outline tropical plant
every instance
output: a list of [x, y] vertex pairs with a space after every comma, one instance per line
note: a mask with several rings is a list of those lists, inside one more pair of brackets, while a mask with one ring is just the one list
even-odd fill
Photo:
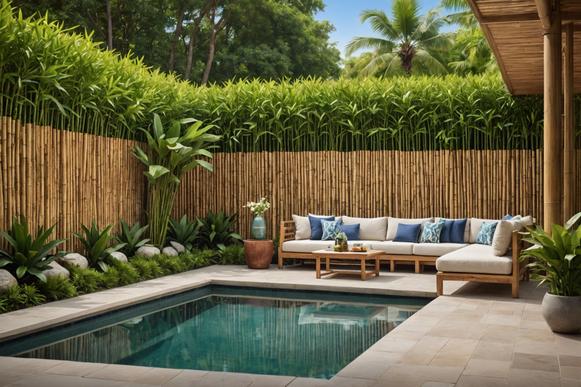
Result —
[[241, 245], [231, 245], [229, 246], [225, 246], [218, 250], [219, 254], [217, 260], [217, 264], [228, 265], [238, 265], [245, 264], [244, 247]]
[[198, 237], [199, 230], [201, 226], [201, 222], [199, 219], [191, 220], [188, 219], [187, 215], [183, 215], [179, 220], [175, 219], [170, 219], [169, 236], [169, 240], [177, 242], [183, 245], [187, 250], [191, 250], [195, 243]]
[[140, 276], [143, 280], [155, 278], [163, 275], [163, 271], [159, 265], [156, 261], [146, 257], [137, 257], [131, 260], [131, 265], [136, 269]]
[[[154, 244], [160, 246], [165, 243], [168, 225], [176, 194], [183, 174], [199, 165], [209, 171], [213, 170], [212, 164], [202, 158], [212, 159], [212, 153], [207, 149], [211, 144], [217, 142], [221, 137], [208, 133], [212, 125], [202, 126], [203, 122], [192, 119], [184, 119], [180, 121], [174, 121], [164, 129], [160, 116], [155, 112], [151, 131], [144, 130], [150, 155], [146, 154], [139, 146], [135, 146], [134, 154], [147, 168], [145, 174], [149, 183], [148, 215], [150, 230], [150, 236]], [[181, 125], [190, 124], [185, 130], [183, 135]]]
[[57, 300], [73, 297], [77, 295], [77, 290], [73, 283], [67, 278], [59, 276], [48, 277], [46, 282], [39, 284], [38, 289], [46, 298], [48, 300], [56, 301]]
[[5, 267], [14, 274], [19, 279], [27, 280], [27, 277], [33, 276], [45, 283], [46, 277], [43, 273], [44, 270], [50, 269], [50, 264], [60, 253], [51, 254], [55, 248], [64, 242], [64, 240], [48, 240], [54, 228], [54, 225], [46, 229], [42, 226], [39, 226], [34, 237], [29, 231], [28, 222], [25, 216], [14, 217], [10, 230], [8, 232], [0, 231], [0, 234], [10, 247], [8, 251], [0, 249], [0, 267]]
[[419, 14], [420, 8], [416, 0], [394, 0], [392, 6], [393, 21], [382, 10], [366, 10], [361, 13], [361, 23], [369, 21], [373, 30], [381, 35], [381, 37], [356, 37], [347, 44], [347, 56], [363, 48], [370, 48], [374, 50], [373, 55], [364, 70], [369, 75], [375, 74], [378, 68], [384, 66], [384, 75], [403, 72], [408, 75], [412, 74], [412, 70], [416, 68], [425, 73], [445, 73], [447, 69], [439, 57], [450, 44], [450, 38], [438, 30], [445, 24], [446, 19], [440, 16], [438, 10], [432, 10], [423, 16]]
[[228, 215], [223, 212], [215, 213], [211, 212], [204, 218], [200, 220], [202, 224], [199, 233], [199, 244], [202, 248], [213, 249], [238, 242], [242, 240], [241, 236], [237, 233], [233, 231], [238, 219], [238, 214]]
[[129, 257], [134, 256], [138, 248], [146, 244], [150, 240], [147, 238], [143, 238], [144, 235], [148, 228], [148, 226], [146, 225], [142, 227], [139, 222], [136, 223], [131, 226], [129, 226], [124, 220], [120, 220], [120, 231], [116, 238], [117, 242], [124, 244], [124, 245], [120, 250], [124, 253]]
[[122, 242], [111, 247], [111, 243], [114, 239], [110, 233], [112, 226], [108, 225], [101, 231], [94, 220], [90, 228], [84, 225], [81, 225], [82, 233], [76, 233], [74, 234], [84, 246], [85, 252], [85, 256], [89, 262], [90, 266], [94, 268], [99, 268], [102, 272], [107, 272], [109, 268], [108, 262], [113, 252], [118, 251], [126, 245]]
[[71, 281], [79, 293], [90, 293], [95, 291], [103, 287], [104, 280], [104, 276], [102, 272], [99, 272], [94, 269], [90, 268], [85, 269], [74, 266], [70, 266], [69, 269], [71, 276]]
[[528, 266], [531, 271], [531, 278], [538, 280], [540, 285], [547, 284], [550, 294], [561, 296], [581, 296], [581, 225], [575, 226], [581, 219], [581, 213], [577, 213], [563, 226], [553, 224], [550, 235], [538, 226], [533, 229], [529, 229], [524, 239], [533, 245], [529, 248], [524, 250], [521, 254], [522, 259], [532, 259]]

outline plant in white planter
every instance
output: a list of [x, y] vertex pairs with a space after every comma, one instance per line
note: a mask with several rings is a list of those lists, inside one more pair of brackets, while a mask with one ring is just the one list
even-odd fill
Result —
[[561, 333], [576, 333], [581, 332], [581, 225], [575, 227], [581, 219], [581, 212], [574, 216], [563, 226], [553, 225], [551, 236], [539, 227], [533, 229], [529, 229], [524, 240], [533, 245], [521, 253], [521, 259], [533, 259], [528, 265], [531, 271], [531, 278], [547, 285], [548, 290], [543, 299], [542, 306], [543, 316], [552, 330]]

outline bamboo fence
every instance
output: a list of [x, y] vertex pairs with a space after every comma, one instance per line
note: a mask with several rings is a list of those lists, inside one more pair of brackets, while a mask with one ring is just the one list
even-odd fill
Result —
[[[174, 210], [174, 215], [204, 216], [210, 211], [222, 211], [239, 214], [239, 232], [248, 237], [251, 215], [243, 206], [246, 202], [266, 195], [273, 204], [267, 215], [269, 237], [276, 236], [278, 221], [290, 219], [292, 214], [345, 214], [353, 216], [380, 216], [419, 217], [429, 216], [498, 218], [506, 214], [530, 214], [542, 222], [542, 150], [444, 150], [438, 151], [274, 152], [234, 153], [215, 154], [213, 174], [198, 168], [184, 177]], [[100, 225], [117, 224], [121, 218], [129, 222], [145, 221], [146, 197], [146, 182], [142, 167], [130, 152], [136, 142], [23, 124], [8, 118], [0, 118], [0, 230], [7, 230], [14, 215], [22, 214], [27, 216], [32, 227], [56, 224], [54, 237], [70, 238], [64, 248], [71, 249], [80, 247], [71, 234], [80, 230], [80, 225], [96, 220]], [[576, 175], [576, 192], [581, 193], [581, 178]], [[576, 209], [581, 211], [581, 194], [576, 195]], [[581, 150], [577, 150], [577, 165], [581, 165]]]

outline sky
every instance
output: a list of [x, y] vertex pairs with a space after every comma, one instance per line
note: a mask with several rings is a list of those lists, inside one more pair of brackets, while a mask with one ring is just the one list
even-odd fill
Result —
[[[361, 24], [359, 18], [361, 11], [368, 9], [380, 9], [391, 15], [392, 0], [325, 0], [326, 7], [324, 11], [317, 14], [316, 18], [320, 20], [329, 20], [335, 27], [335, 31], [331, 33], [331, 42], [336, 43], [344, 58], [345, 46], [354, 36], [375, 36], [368, 23]], [[440, 0], [418, 0], [421, 6], [421, 13], [424, 14], [430, 9], [437, 8], [440, 4]]]

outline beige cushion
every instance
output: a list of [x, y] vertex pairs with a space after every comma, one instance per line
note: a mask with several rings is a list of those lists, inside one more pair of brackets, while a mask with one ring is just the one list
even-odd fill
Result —
[[413, 245], [413, 249], [412, 251], [414, 255], [431, 256], [438, 256], [438, 257], [467, 246], [467, 244], [457, 243], [417, 243]]
[[295, 226], [295, 240], [301, 240], [310, 239], [311, 235], [310, 223], [308, 217], [296, 215], [292, 215]]
[[385, 240], [386, 233], [387, 227], [387, 217], [371, 218], [360, 218], [345, 216], [342, 217], [342, 222], [347, 225], [352, 224], [360, 224], [360, 239], [365, 240], [374, 240], [381, 241]]
[[[284, 242], [282, 248], [284, 252], [290, 252], [309, 253], [318, 250], [332, 250], [335, 243], [333, 240], [328, 240], [324, 241], [320, 240], [293, 240]], [[360, 243], [370, 248], [375, 248], [374, 244], [378, 241], [366, 240], [359, 240], [357, 241], [349, 241], [348, 244], [350, 249], [354, 243]]]
[[438, 271], [445, 272], [471, 273], [488, 274], [493, 274], [510, 275], [512, 271], [512, 261], [511, 257], [505, 256], [500, 257], [495, 255], [492, 246], [473, 244], [444, 255], [436, 260], [436, 267]]
[[422, 224], [433, 221], [433, 218], [398, 218], [388, 217], [388, 224], [387, 229], [386, 240], [391, 241], [395, 238], [397, 230], [397, 226], [399, 223], [406, 224]]
[[484, 222], [499, 222], [499, 220], [497, 219], [486, 219], [474, 218], [470, 218], [469, 221], [470, 225], [469, 229], [470, 235], [469, 243], [476, 243], [476, 239], [481, 227]]
[[434, 221], [436, 223], [440, 220], [454, 220], [452, 221], [467, 219], [464, 234], [464, 242], [469, 244], [470, 240], [470, 218], [446, 218], [436, 217]]
[[380, 242], [374, 241], [370, 244], [370, 248], [377, 250], [383, 251], [387, 254], [402, 255], [411, 255], [413, 248], [413, 243], [406, 242], [384, 241]]
[[493, 251], [496, 256], [502, 256], [506, 254], [511, 244], [513, 231], [520, 229], [521, 225], [518, 221], [516, 222], [504, 220], [501, 220], [497, 225], [492, 241], [492, 245]]

